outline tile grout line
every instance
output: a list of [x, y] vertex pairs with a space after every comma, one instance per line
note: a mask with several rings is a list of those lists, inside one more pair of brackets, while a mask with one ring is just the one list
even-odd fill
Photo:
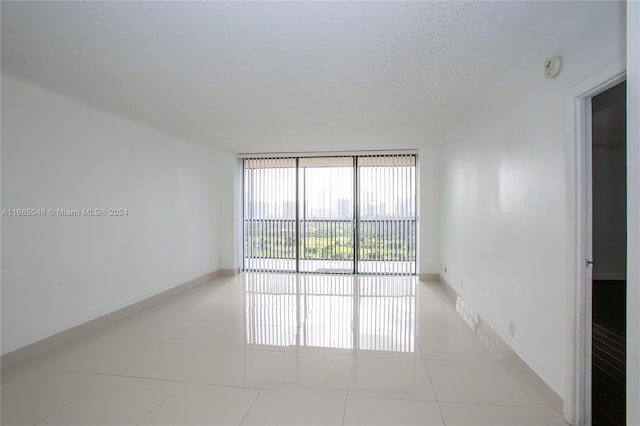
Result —
[[420, 358], [427, 374], [428, 380], [429, 378], [429, 383], [433, 392], [435, 400], [436, 403], [442, 420], [442, 424], [446, 426], [446, 422], [444, 418], [440, 404], [440, 402], [438, 398], [437, 393], [432, 381], [427, 364], [425, 359], [421, 358]]
[[68, 402], [64, 404], [50, 413], [45, 416], [34, 424], [35, 425], [39, 425], [47, 419], [55, 414], [73, 403], [79, 399], [84, 395], [92, 392], [93, 390], [101, 385], [100, 383], [96, 383], [96, 384], [92, 386], [86, 391], [78, 393], [78, 395]]
[[[246, 350], [266, 352], [284, 352], [287, 350], [281, 349], [276, 349], [280, 347], [266, 349], [262, 348], [248, 348], [239, 346], [227, 345], [215, 345], [191, 343], [168, 341], [135, 337], [121, 336], [105, 336], [110, 339], [130, 342], [147, 343], [188, 347], [229, 350]], [[348, 356], [346, 355], [333, 355], [336, 356]], [[246, 342], [242, 344], [246, 347]]]
[[137, 424], [138, 425], [142, 424], [148, 417], [152, 414], [168, 399], [181, 389], [187, 382], [182, 382], [180, 385], [176, 386], [176, 388], [165, 397], [142, 418]]
[[346, 415], [346, 411], [347, 407], [350, 388], [351, 381], [353, 372], [353, 365], [354, 361], [352, 356], [352, 359], [350, 365], [348, 376], [347, 387], [345, 395], [345, 400], [343, 410], [342, 422], [342, 426], [344, 426], [345, 419]]
[[[452, 404], [466, 405], [483, 406], [497, 407], [512, 408], [525, 408], [537, 410], [542, 410], [548, 408], [542, 408], [530, 405], [517, 405], [500, 403], [482, 402], [455, 401], [445, 400], [440, 400], [439, 403]], [[555, 411], [549, 407], [548, 409]]]
[[[536, 408], [536, 413], [543, 422], [544, 423], [548, 426], [552, 426], [550, 422], [547, 419], [542, 413], [540, 408]], [[562, 419], [563, 421], [565, 420], [563, 419]]]
[[[191, 375], [185, 379], [181, 381], [174, 381], [158, 379], [153, 379], [151, 380], [167, 381], [175, 383], [181, 383], [171, 392], [164, 398], [143, 417], [137, 424], [138, 426], [142, 423], [154, 412], [169, 398], [177, 392], [187, 384], [189, 380], [198, 372], [201, 367], [196, 367]], [[211, 355], [211, 359], [215, 357], [215, 355]]]
[[242, 418], [238, 424], [240, 426], [243, 424], [246, 418], [251, 411], [258, 399], [261, 395], [264, 389], [264, 386], [261, 390], [260, 388], [256, 396], [247, 410]]
[[279, 364], [283, 362], [282, 358], [277, 366], [273, 368], [271, 372], [265, 380], [263, 384], [251, 405], [241, 420], [239, 424], [241, 426], [252, 409], [255, 404], [257, 400], [261, 395], [267, 384], [275, 372], [279, 365]]
[[215, 358], [220, 354], [218, 353], [211, 353], [207, 359], [202, 361], [202, 363], [196, 367], [194, 369], [190, 375], [183, 381], [186, 382], [190, 382], [193, 377], [200, 371], [204, 368], [207, 363], [215, 360]]
[[109, 377], [126, 378], [138, 380], [146, 380], [170, 383], [189, 384], [203, 385], [208, 386], [225, 387], [237, 389], [260, 390], [262, 389], [260, 387], [215, 383], [191, 381], [191, 378], [195, 373], [187, 379], [182, 380], [176, 379], [169, 379], [140, 376], [111, 373], [89, 372], [84, 371], [62, 370], [57, 370], [77, 374], [82, 374]]
[[55, 370], [55, 371], [59, 372], [76, 374], [95, 375], [95, 376], [110, 377], [127, 378], [141, 380], [148, 380], [164, 382], [175, 383], [184, 383], [186, 380], [174, 379], [160, 378], [144, 376], [129, 375], [125, 374], [112, 373], [108, 373], [92, 371], [82, 370], [65, 369]]

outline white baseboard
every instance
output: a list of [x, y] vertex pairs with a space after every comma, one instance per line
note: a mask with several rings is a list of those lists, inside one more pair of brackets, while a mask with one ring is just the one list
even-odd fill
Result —
[[74, 340], [78, 339], [105, 328], [109, 325], [125, 318], [139, 311], [150, 307], [168, 298], [190, 289], [204, 284], [221, 275], [221, 271], [217, 270], [181, 284], [152, 296], [69, 329], [45, 338], [0, 356], [0, 363], [2, 371], [40, 356]]
[[242, 272], [240, 268], [237, 268], [233, 269], [220, 269], [220, 276], [224, 276], [226, 277], [239, 275]]
[[418, 276], [420, 281], [439, 281], [440, 278], [438, 273], [419, 273]]
[[475, 332], [494, 355], [503, 362], [505, 367], [515, 379], [520, 379], [519, 384], [532, 389], [531, 395], [539, 395], [540, 400], [534, 402], [539, 407], [548, 406], [562, 414], [563, 404], [563, 398], [551, 388], [495, 331], [462, 297], [443, 277], [439, 275], [439, 280], [456, 304], [456, 309], [465, 321]]

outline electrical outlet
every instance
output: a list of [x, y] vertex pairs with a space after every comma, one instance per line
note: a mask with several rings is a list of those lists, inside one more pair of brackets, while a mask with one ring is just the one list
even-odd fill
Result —
[[460, 282], [460, 285], [461, 291], [464, 287], [464, 283], [462, 279]]
[[509, 320], [509, 333], [511, 337], [515, 337], [515, 323], [512, 319], [510, 322]]
[[444, 271], [446, 274], [447, 270], [447, 268], [445, 265], [444, 267]]

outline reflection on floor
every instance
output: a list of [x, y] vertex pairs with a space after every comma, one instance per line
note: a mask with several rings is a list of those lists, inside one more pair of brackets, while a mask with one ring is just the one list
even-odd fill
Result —
[[440, 283], [417, 282], [415, 277], [365, 277], [251, 273], [215, 281], [134, 316], [102, 332], [73, 343], [29, 363], [2, 373], [2, 424], [80, 424], [248, 425], [253, 424], [291, 425], [460, 424], [548, 425], [565, 423], [534, 384], [523, 377], [505, 360], [508, 349], [493, 337], [462, 301], [454, 302]]
[[[247, 343], [259, 345], [319, 347], [345, 349], [399, 352], [415, 352], [415, 324], [416, 284], [415, 279], [391, 279], [383, 277], [324, 276], [317, 275], [250, 274], [245, 280]], [[281, 334], [270, 334], [269, 331], [277, 331]], [[264, 324], [274, 327], [265, 329]]]

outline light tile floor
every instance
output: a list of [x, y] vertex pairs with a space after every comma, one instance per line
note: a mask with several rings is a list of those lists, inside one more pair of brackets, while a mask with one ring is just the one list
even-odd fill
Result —
[[39, 358], [2, 373], [1, 425], [402, 425], [564, 425], [561, 418], [543, 396], [508, 364], [501, 347], [494, 347], [458, 315], [455, 303], [440, 284], [419, 282], [413, 277], [365, 277], [251, 273], [229, 278], [221, 278], [134, 315], [102, 331], [62, 347]]

